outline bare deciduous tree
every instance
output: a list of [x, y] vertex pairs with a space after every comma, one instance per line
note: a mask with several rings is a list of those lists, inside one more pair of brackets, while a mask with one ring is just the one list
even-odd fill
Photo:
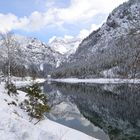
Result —
[[7, 76], [6, 83], [7, 81], [7, 86], [11, 85], [11, 69], [12, 55], [15, 53], [13, 51], [17, 44], [15, 40], [14, 41], [13, 33], [9, 32], [7, 33], [2, 33], [0, 34], [0, 38], [2, 43], [0, 44], [4, 47], [6, 47], [7, 51], [7, 63], [8, 61], [7, 66]]

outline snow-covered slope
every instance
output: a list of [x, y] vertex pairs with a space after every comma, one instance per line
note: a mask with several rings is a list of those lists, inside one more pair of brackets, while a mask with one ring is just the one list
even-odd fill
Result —
[[[36, 73], [40, 74], [44, 74], [42, 75], [45, 76], [49, 73], [48, 72], [54, 69], [59, 66], [62, 62], [66, 61], [71, 54], [74, 54], [78, 47], [82, 39], [78, 38], [74, 38], [66, 37], [62, 38], [60, 37], [51, 39], [48, 44], [41, 41], [35, 38], [28, 37], [19, 35], [13, 35], [12, 40], [13, 40], [18, 44], [11, 48], [10, 52], [11, 54], [11, 62], [13, 66], [16, 65], [19, 72], [20, 70], [18, 69], [26, 69], [27, 72], [36, 70]], [[1, 57], [0, 59], [1, 65], [0, 63], [0, 68], [4, 67], [3, 65], [6, 63], [7, 59], [7, 49], [5, 46], [1, 45], [0, 50], [1, 51], [0, 56]]]
[[78, 38], [68, 37], [60, 38], [62, 37], [55, 37], [51, 39], [48, 44], [53, 50], [58, 52], [64, 55], [68, 56], [74, 53], [75, 53], [75, 52], [77, 49], [82, 40], [83, 39]]
[[[111, 75], [107, 75], [110, 77], [116, 75], [118, 78], [118, 76], [122, 76], [127, 78], [132, 76], [133, 72], [136, 70], [137, 72], [136, 76], [140, 77], [140, 72], [139, 74], [140, 69], [139, 64], [140, 58], [138, 54], [140, 53], [140, 47], [139, 49], [140, 39], [140, 0], [129, 0], [129, 1], [121, 5], [112, 11], [108, 17], [106, 22], [97, 30], [92, 32], [87, 38], [85, 38], [79, 46], [76, 52], [73, 56], [70, 57], [69, 62], [64, 64], [61, 68], [57, 70], [56, 74], [53, 75], [57, 77], [57, 73], [60, 76], [66, 77], [71, 76], [95, 77], [104, 76], [104, 71], [108, 71]], [[134, 70], [134, 64], [136, 69]]]
[[41, 64], [46, 63], [51, 65], [55, 67], [58, 60], [60, 56], [60, 54], [54, 51], [46, 44], [35, 38], [33, 38], [21, 37], [21, 39], [18, 37], [20, 36], [16, 37], [16, 40], [19, 42], [21, 46], [20, 45], [21, 51], [25, 54], [26, 58], [25, 56], [27, 62], [30, 63]]
[[33, 119], [31, 122], [31, 120], [27, 113], [19, 107], [19, 104], [26, 99], [28, 100], [27, 96], [26, 98], [26, 93], [22, 92], [23, 91], [18, 91], [19, 94], [16, 96], [8, 96], [7, 92], [4, 87], [5, 86], [4, 83], [1, 83], [0, 86], [0, 107], [1, 105], [0, 112], [0, 139], [3, 140], [72, 140], [95, 140], [95, 138], [93, 138], [87, 135], [75, 130], [56, 123], [51, 121], [46, 118], [35, 125], [33, 124], [38, 120]]
[[[58, 67], [61, 61], [61, 59], [62, 55], [59, 53], [53, 50], [46, 44], [35, 38], [31, 38], [23, 36], [17, 35], [13, 35], [12, 41], [13, 39], [18, 45], [13, 46], [15, 47], [10, 48], [11, 60], [12, 66], [16, 65], [18, 70], [23, 68], [27, 70], [25, 71], [31, 71], [36, 70], [38, 74], [39, 73], [44, 73], [45, 75], [52, 69]], [[7, 57], [7, 49], [5, 46], [1, 45], [0, 50], [1, 51], [0, 56], [1, 67], [6, 63]], [[14, 67], [13, 69], [15, 69]]]

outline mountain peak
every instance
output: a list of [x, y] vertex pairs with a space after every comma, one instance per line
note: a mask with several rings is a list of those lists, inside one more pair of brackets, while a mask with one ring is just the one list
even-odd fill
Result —
[[50, 40], [48, 44], [53, 50], [58, 52], [64, 55], [64, 54], [68, 54], [69, 51], [69, 55], [75, 52], [79, 45], [82, 40], [79, 38], [74, 38], [70, 36], [65, 36], [64, 38], [58, 37], [54, 37], [51, 39]]

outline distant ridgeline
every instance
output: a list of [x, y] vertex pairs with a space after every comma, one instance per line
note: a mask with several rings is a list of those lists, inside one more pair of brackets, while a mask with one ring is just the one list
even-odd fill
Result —
[[[68, 60], [69, 56], [75, 52], [81, 40], [80, 38], [56, 38], [47, 44], [43, 43], [39, 40], [35, 38], [31, 38], [19, 35], [9, 34], [4, 37], [4, 38], [0, 36], [0, 71], [2, 71], [2, 73], [7, 74], [8, 64], [8, 54], [7, 45], [11, 47], [10, 48], [9, 53], [10, 51], [11, 74], [15, 76], [21, 76], [19, 77], [26, 76], [47, 77], [48, 74], [62, 63]], [[5, 38], [6, 36], [9, 41], [9, 42], [6, 46]], [[63, 50], [64, 52], [61, 51]]]
[[[43, 43], [37, 39], [35, 38], [29, 38], [22, 36], [12, 34], [12, 38], [10, 35], [7, 35], [7, 37], [9, 41], [9, 52], [10, 58], [11, 74], [15, 76], [21, 76], [19, 77], [25, 76], [42, 77], [46, 77], [49, 72], [50, 71], [54, 68], [56, 68], [56, 66], [59, 60], [62, 56], [57, 52], [51, 49], [47, 44]], [[8, 59], [7, 48], [6, 46], [3, 38], [1, 38], [0, 43], [0, 71], [5, 74], [7, 73], [8, 65]]]

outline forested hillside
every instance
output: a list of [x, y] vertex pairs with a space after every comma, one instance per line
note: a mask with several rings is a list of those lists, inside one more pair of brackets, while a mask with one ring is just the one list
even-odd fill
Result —
[[86, 78], [99, 77], [114, 77], [131, 78], [140, 77], [140, 0], [131, 0], [121, 5], [117, 8], [113, 10], [113, 11], [108, 17], [106, 23], [103, 24], [102, 27], [97, 30], [92, 32], [88, 37], [84, 39], [77, 50], [75, 54], [70, 56], [69, 62], [64, 63], [52, 73], [52, 76], [56, 78], [65, 77], [78, 77], [83, 78], [88, 77]]

